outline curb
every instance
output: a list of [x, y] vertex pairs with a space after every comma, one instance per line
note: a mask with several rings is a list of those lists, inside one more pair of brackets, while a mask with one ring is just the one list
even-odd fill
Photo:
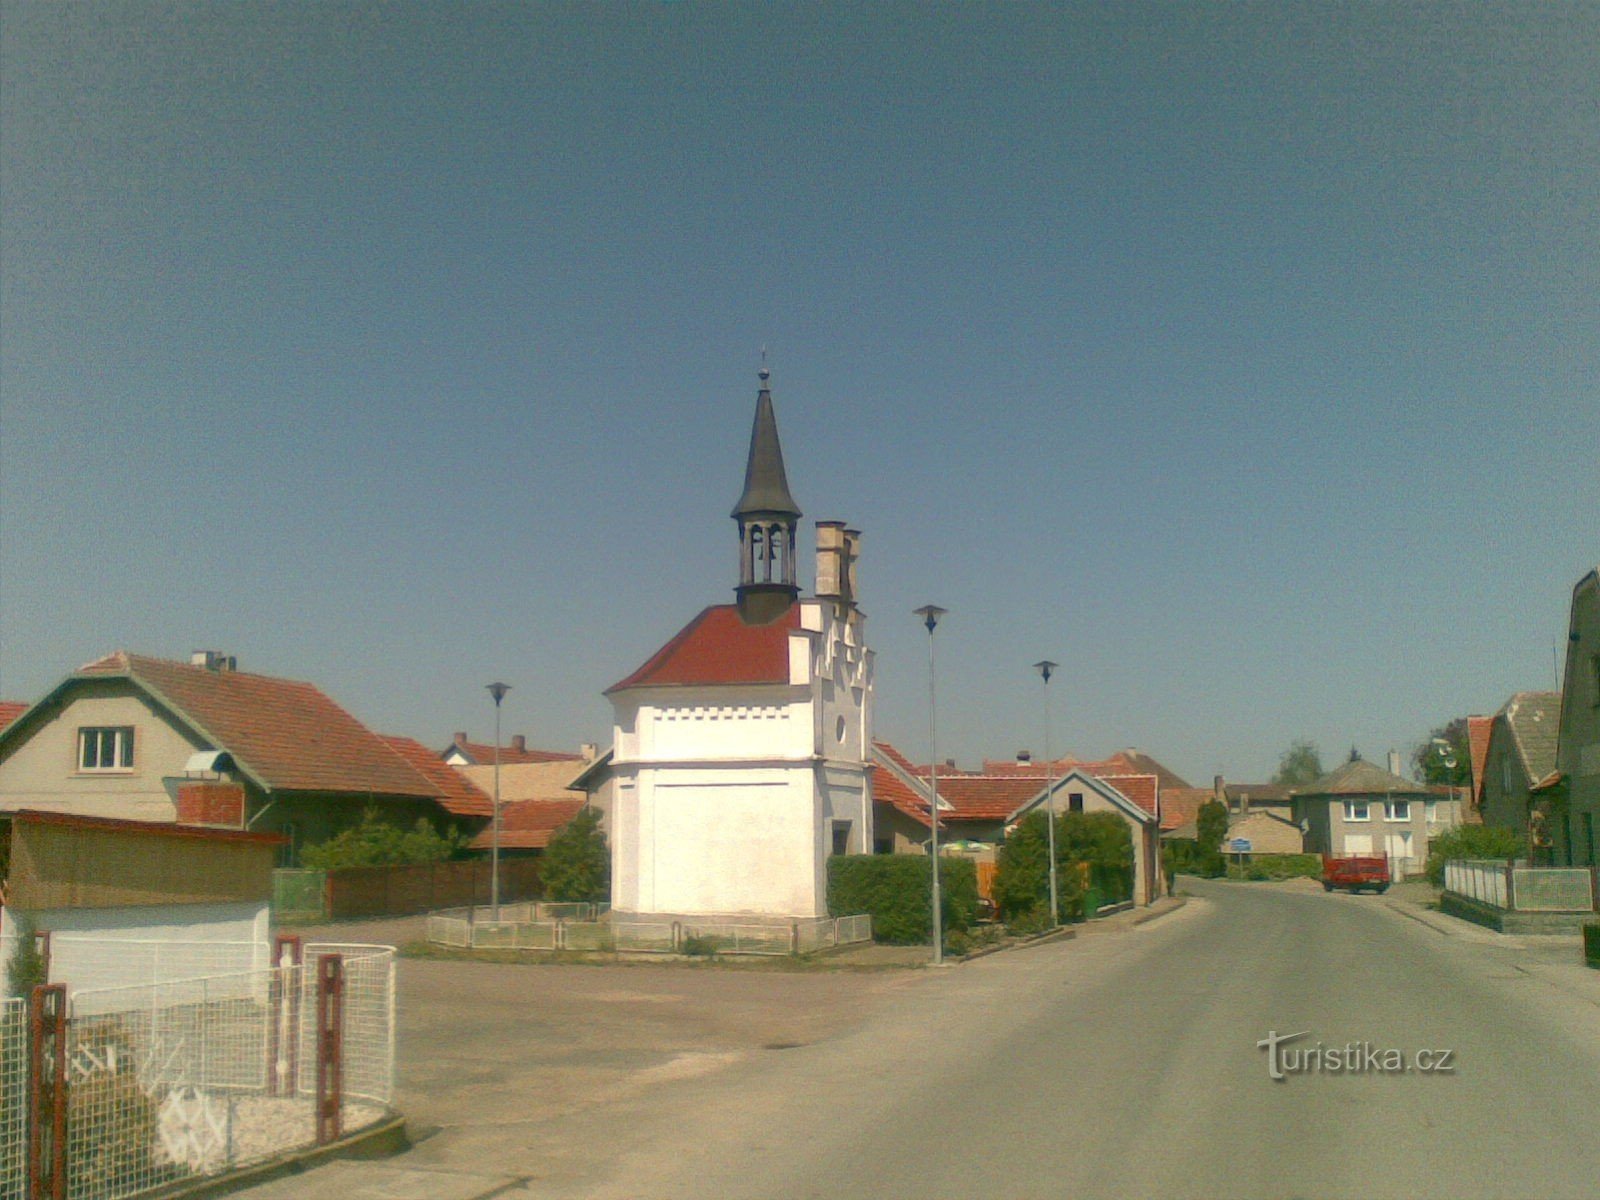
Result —
[[149, 1194], [153, 1200], [200, 1200], [302, 1173], [336, 1159], [374, 1159], [392, 1157], [410, 1148], [404, 1116], [395, 1112], [388, 1118], [329, 1144], [291, 1153], [248, 1167], [195, 1181], [181, 1183]]
[[1148, 910], [1135, 916], [1131, 921], [1131, 925], [1136, 927], [1150, 923], [1179, 910], [1187, 905], [1189, 899], [1188, 895], [1168, 897], [1176, 902], [1170, 906], [1158, 911], [1152, 911]]

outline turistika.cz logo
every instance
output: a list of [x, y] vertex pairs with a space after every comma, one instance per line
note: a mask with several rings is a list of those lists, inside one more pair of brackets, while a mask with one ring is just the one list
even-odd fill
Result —
[[1455, 1051], [1448, 1049], [1420, 1049], [1410, 1053], [1400, 1049], [1379, 1047], [1367, 1041], [1357, 1041], [1329, 1046], [1320, 1041], [1306, 1045], [1291, 1045], [1310, 1036], [1310, 1030], [1283, 1035], [1271, 1030], [1266, 1038], [1256, 1043], [1257, 1048], [1267, 1050], [1269, 1078], [1282, 1082], [1292, 1075], [1326, 1074], [1330, 1075], [1389, 1074], [1453, 1074], [1455, 1070]]

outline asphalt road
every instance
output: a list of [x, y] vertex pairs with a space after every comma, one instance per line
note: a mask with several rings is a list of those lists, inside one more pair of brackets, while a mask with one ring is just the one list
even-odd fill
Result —
[[[1195, 903], [1140, 930], [1004, 954], [918, 978], [847, 1036], [765, 1054], [649, 1094], [648, 1101], [547, 1123], [515, 1156], [531, 1181], [509, 1195], [533, 1197], [1210, 1197], [1593, 1197], [1600, 1194], [1600, 1148], [1594, 1109], [1600, 1074], [1600, 1005], [1537, 980], [1490, 937], [1447, 937], [1377, 899], [1242, 885], [1193, 884]], [[1377, 1049], [1452, 1051], [1453, 1073], [1319, 1073], [1271, 1080], [1262, 1038], [1309, 1030], [1295, 1046], [1369, 1043]], [[588, 1151], [527, 1156], [539, 1143]]]
[[[338, 1163], [248, 1191], [249, 1200], [652, 1200], [796, 1200], [803, 1197], [1030, 1198], [1440, 1198], [1600, 1196], [1600, 1148], [1595, 1103], [1600, 1076], [1600, 974], [1577, 967], [1573, 940], [1505, 939], [1388, 897], [1329, 895], [1305, 886], [1189, 883], [1190, 905], [1134, 930], [1122, 919], [1096, 924], [1071, 941], [1038, 945], [937, 971], [777, 975], [706, 969], [500, 966], [402, 962], [401, 1102], [422, 1140], [411, 1152], [382, 1163]], [[1412, 1059], [1411, 1071], [1295, 1074], [1274, 1082], [1262, 1042], [1271, 1032], [1308, 1034], [1283, 1050], [1362, 1043]], [[1417, 1071], [1414, 1054], [1450, 1051], [1449, 1072]]]

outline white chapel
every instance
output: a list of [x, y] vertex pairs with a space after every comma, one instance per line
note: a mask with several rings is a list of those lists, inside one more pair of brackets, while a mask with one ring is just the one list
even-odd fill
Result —
[[816, 596], [802, 599], [797, 581], [796, 534], [801, 513], [789, 492], [767, 371], [762, 368], [742, 496], [731, 514], [738, 527], [740, 564], [735, 603], [708, 606], [633, 673], [606, 691], [614, 707], [614, 794], [611, 822], [613, 909], [619, 912], [679, 916], [740, 915], [799, 917], [826, 916], [826, 861], [831, 854], [870, 852], [873, 845], [869, 755], [872, 743], [873, 655], [866, 647], [856, 588], [860, 533], [841, 522], [817, 522]]

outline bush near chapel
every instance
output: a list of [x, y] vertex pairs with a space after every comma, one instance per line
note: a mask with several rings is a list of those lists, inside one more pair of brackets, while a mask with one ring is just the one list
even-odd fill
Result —
[[[931, 940], [931, 859], [928, 855], [892, 854], [835, 856], [828, 860], [828, 902], [830, 915], [837, 917], [866, 913], [872, 917], [874, 941], [896, 944], [928, 944]], [[940, 857], [940, 874], [943, 927], [947, 932], [967, 930], [976, 919], [978, 904], [976, 869], [970, 860]]]
[[601, 903], [609, 901], [611, 857], [606, 838], [600, 827], [600, 812], [595, 808], [585, 807], [553, 836], [543, 854], [539, 869], [545, 897], [548, 901]]

